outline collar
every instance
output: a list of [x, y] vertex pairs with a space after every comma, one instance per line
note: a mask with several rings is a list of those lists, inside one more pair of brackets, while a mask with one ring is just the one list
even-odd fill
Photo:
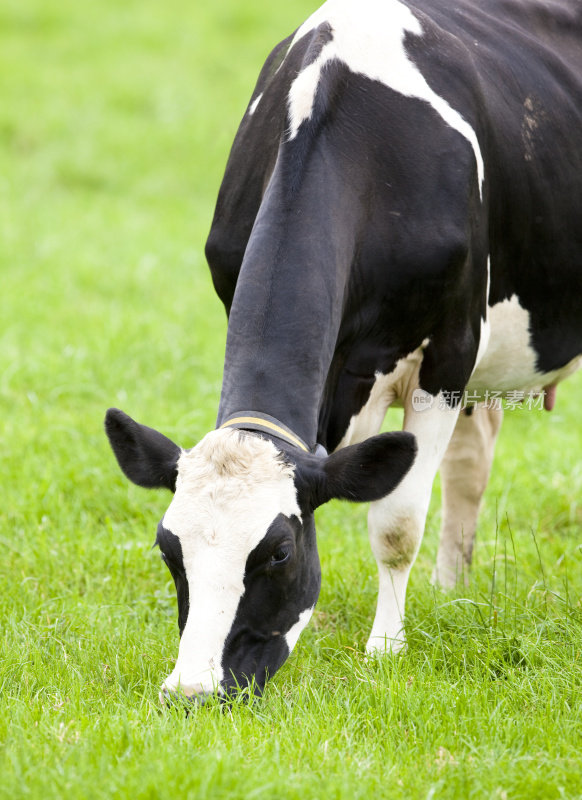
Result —
[[275, 418], [261, 412], [241, 411], [232, 415], [223, 423], [219, 427], [219, 429], [230, 428], [234, 428], [268, 433], [308, 453], [314, 452], [306, 443], [289, 428]]

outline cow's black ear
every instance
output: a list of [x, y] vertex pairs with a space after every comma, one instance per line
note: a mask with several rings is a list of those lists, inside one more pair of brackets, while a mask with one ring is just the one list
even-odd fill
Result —
[[298, 465], [298, 490], [312, 510], [333, 498], [361, 502], [368, 502], [380, 499], [394, 490], [409, 470], [414, 462], [417, 450], [416, 439], [412, 434], [405, 432], [392, 432], [372, 437], [361, 443], [344, 448], [324, 459], [310, 459], [308, 464]]
[[181, 449], [169, 439], [157, 431], [138, 423], [119, 409], [112, 408], [107, 411], [105, 419], [105, 430], [119, 465], [126, 476], [133, 482], [145, 488], [165, 488], [175, 491], [177, 472], [177, 463]]

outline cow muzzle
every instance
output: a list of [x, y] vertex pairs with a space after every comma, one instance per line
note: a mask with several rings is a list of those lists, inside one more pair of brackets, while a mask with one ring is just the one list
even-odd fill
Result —
[[166, 707], [175, 707], [183, 706], [188, 710], [197, 706], [202, 706], [212, 698], [221, 698], [225, 695], [220, 686], [213, 689], [206, 688], [201, 684], [196, 684], [191, 687], [185, 687], [181, 686], [176, 689], [170, 689], [164, 684], [159, 694], [159, 699], [161, 704]]

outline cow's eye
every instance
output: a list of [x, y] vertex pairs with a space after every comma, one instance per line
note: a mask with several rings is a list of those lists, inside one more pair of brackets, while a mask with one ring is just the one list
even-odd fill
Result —
[[281, 545], [274, 551], [271, 557], [271, 566], [278, 566], [284, 564], [290, 557], [290, 548], [287, 546]]

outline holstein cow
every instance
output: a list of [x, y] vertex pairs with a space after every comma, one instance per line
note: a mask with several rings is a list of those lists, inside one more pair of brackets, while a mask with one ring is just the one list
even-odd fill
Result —
[[[460, 396], [486, 400], [486, 391], [544, 391], [548, 408], [553, 404], [556, 384], [580, 366], [582, 340], [582, 3], [570, 0], [330, 0], [269, 55], [233, 145], [206, 248], [214, 284], [229, 316], [223, 384], [216, 429], [188, 451], [115, 409], [108, 411], [105, 427], [122, 470], [137, 485], [173, 489], [174, 497], [158, 528], [157, 543], [177, 585], [181, 639], [177, 663], [162, 689], [202, 700], [211, 691], [225, 692], [254, 678], [259, 689], [286, 659], [315, 607], [321, 579], [312, 512], [332, 497], [372, 502], [369, 513], [370, 542], [380, 570], [377, 610], [367, 648], [370, 652], [401, 649], [406, 585], [421, 540], [434, 476], [443, 458], [444, 520], [435, 578], [448, 586], [469, 560], [478, 507], [487, 481], [500, 414], [483, 405], [460, 415]], [[388, 407], [398, 401], [404, 408], [404, 432], [376, 435]]]

